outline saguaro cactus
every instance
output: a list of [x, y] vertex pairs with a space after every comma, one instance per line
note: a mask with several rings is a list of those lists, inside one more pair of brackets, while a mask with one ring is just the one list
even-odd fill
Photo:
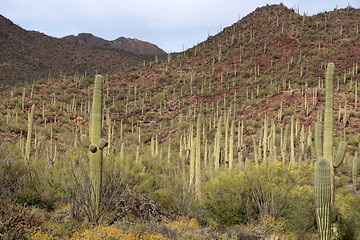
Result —
[[195, 168], [195, 192], [197, 196], [198, 200], [202, 201], [201, 200], [201, 157], [201, 135], [200, 131], [201, 121], [201, 114], [199, 114], [198, 117], [197, 122], [197, 126], [196, 145], [196, 153]]
[[326, 240], [330, 239], [330, 215], [331, 193], [331, 188], [330, 184], [331, 180], [331, 173], [330, 175], [331, 169], [330, 163], [326, 158], [321, 158], [316, 161], [315, 166], [314, 185], [316, 212], [318, 229], [319, 233], [320, 240]]
[[27, 138], [25, 150], [25, 155], [26, 161], [30, 161], [31, 144], [31, 140], [32, 136], [33, 125], [35, 110], [35, 104], [33, 104], [31, 109], [31, 113], [29, 113], [28, 118], [28, 127]]
[[89, 148], [90, 152], [90, 176], [92, 191], [92, 201], [95, 207], [95, 214], [99, 214], [99, 206], [101, 193], [102, 177], [102, 149], [108, 145], [107, 139], [101, 138], [102, 118], [102, 86], [103, 78], [101, 75], [97, 75], [95, 79], [93, 98], [91, 120], [91, 124], [89, 128], [90, 135], [90, 139], [85, 135], [81, 135], [81, 140], [85, 146]]
[[333, 86], [334, 64], [329, 62], [326, 74], [326, 95], [325, 104], [324, 127], [324, 135], [323, 150], [323, 154], [324, 158], [328, 159], [330, 163], [332, 175], [334, 171], [332, 167], [333, 167], [333, 138], [334, 112], [333, 107], [334, 105]]
[[215, 150], [215, 170], [217, 170], [219, 169], [220, 159], [220, 153], [221, 133], [221, 125], [222, 117], [220, 117], [218, 121], [217, 132], [216, 131]]
[[230, 134], [229, 151], [229, 169], [232, 169], [233, 167], [234, 150], [234, 120], [232, 120], [231, 125]]
[[334, 178], [334, 168], [340, 166], [345, 156], [346, 146], [348, 145], [344, 141], [340, 143], [337, 154], [334, 160], [333, 153], [333, 135], [334, 115], [333, 104], [334, 100], [333, 95], [333, 86], [334, 64], [329, 62], [326, 75], [326, 92], [324, 124], [324, 141], [321, 140], [321, 123], [317, 122], [315, 126], [315, 144], [317, 157], [318, 159], [322, 157], [326, 158], [329, 161], [330, 165], [331, 176], [330, 180], [331, 192], [331, 198], [333, 202], [334, 188], [333, 180]]
[[355, 192], [357, 189], [357, 174], [359, 166], [359, 162], [358, 153], [357, 150], [354, 155], [354, 157], [352, 163], [353, 163], [352, 170], [353, 189]]

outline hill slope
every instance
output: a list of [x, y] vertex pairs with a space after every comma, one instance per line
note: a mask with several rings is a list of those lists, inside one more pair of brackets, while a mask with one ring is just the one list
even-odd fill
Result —
[[154, 56], [144, 56], [136, 54], [120, 49], [108, 49], [91, 47], [72, 41], [50, 37], [44, 34], [34, 31], [27, 31], [14, 24], [9, 20], [0, 15], [0, 83], [31, 82], [40, 78], [48, 78], [49, 75], [54, 76], [60, 73], [67, 74], [84, 73], [85, 71], [89, 74], [93, 74], [97, 71], [99, 73], [115, 73], [127, 67], [139, 64], [146, 60], [153, 59]]
[[[211, 36], [205, 41], [182, 53], [168, 56], [167, 61], [161, 61], [157, 64], [151, 63], [143, 67], [135, 67], [109, 77], [106, 85], [108, 102], [113, 101], [110, 113], [118, 125], [121, 118], [144, 124], [143, 128], [151, 131], [157, 128], [160, 135], [167, 138], [167, 128], [158, 129], [159, 125], [168, 124], [169, 118], [176, 118], [187, 113], [189, 108], [201, 110], [207, 105], [207, 110], [203, 112], [206, 117], [211, 118], [215, 112], [222, 114], [231, 108], [235, 117], [250, 121], [247, 134], [253, 135], [265, 115], [276, 119], [281, 104], [283, 115], [280, 122], [282, 126], [288, 124], [292, 115], [299, 118], [299, 123], [313, 126], [323, 107], [325, 68], [328, 62], [335, 62], [335, 85], [337, 90], [335, 101], [336, 116], [340, 116], [346, 108], [348, 116], [346, 125], [340, 124], [336, 126], [339, 135], [345, 128], [350, 132], [360, 126], [359, 109], [355, 109], [354, 98], [354, 83], [359, 81], [360, 36], [358, 30], [358, 20], [360, 16], [360, 10], [352, 8], [342, 9], [310, 16], [302, 16], [282, 5], [269, 5], [257, 9], [253, 12], [215, 36]], [[65, 97], [57, 86], [74, 86], [66, 81], [75, 81], [64, 79], [60, 85], [51, 80], [44, 87], [51, 85], [61, 98]], [[71, 90], [78, 94], [78, 99], [84, 98], [85, 103], [88, 96], [87, 85], [77, 85], [80, 89]], [[49, 102], [51, 96], [40, 96]], [[137, 98], [128, 97], [135, 91]], [[305, 100], [309, 106], [305, 109], [304, 104]]]
[[[256, 133], [265, 115], [275, 119], [281, 104], [283, 113], [281, 125], [289, 124], [292, 115], [299, 119], [299, 123], [307, 127], [314, 124], [323, 109], [325, 69], [329, 62], [335, 62], [335, 83], [336, 89], [335, 108], [337, 116], [344, 113], [345, 107], [348, 115], [346, 126], [339, 123], [335, 126], [338, 134], [342, 134], [345, 129], [351, 133], [360, 125], [359, 110], [354, 107], [354, 84], [359, 81], [360, 36], [358, 29], [359, 9], [347, 8], [310, 16], [302, 16], [282, 5], [269, 5], [257, 9], [253, 12], [215, 36], [211, 36], [204, 42], [182, 53], [169, 57], [167, 61], [121, 73], [111, 78], [109, 82], [114, 96], [127, 90], [114, 88], [117, 86], [135, 87], [145, 96], [152, 93], [158, 101], [145, 105], [148, 112], [159, 114], [160, 104], [162, 116], [155, 123], [189, 113], [191, 108], [203, 113], [210, 120], [214, 113], [221, 114], [231, 109], [236, 119], [248, 120], [249, 128], [247, 133], [251, 135]], [[144, 123], [148, 122], [146, 113], [130, 116]], [[119, 109], [120, 118], [127, 118], [124, 109]], [[306, 110], [304, 106], [305, 101], [309, 105]], [[197, 119], [191, 118], [187, 120], [195, 121]], [[203, 109], [207, 104], [207, 110]]]

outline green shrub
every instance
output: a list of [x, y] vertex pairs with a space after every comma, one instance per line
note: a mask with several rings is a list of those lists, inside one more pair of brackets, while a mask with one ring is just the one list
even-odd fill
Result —
[[221, 172], [220, 174], [212, 179], [204, 185], [203, 190], [205, 209], [210, 219], [219, 224], [219, 227], [229, 226], [242, 223], [247, 220], [247, 213], [249, 206], [249, 189], [245, 179], [245, 175], [244, 172], [238, 169], [233, 169], [235, 170]]
[[302, 200], [302, 195], [308, 191], [309, 191], [309, 185], [312, 186], [312, 174], [311, 167], [306, 165], [298, 165], [294, 163], [288, 166], [283, 166], [282, 162], [273, 162], [268, 159], [268, 162], [260, 164], [259, 167], [255, 166], [248, 166], [245, 170], [247, 184], [250, 188], [252, 201], [251, 206], [261, 217], [267, 215], [275, 217], [281, 216], [282, 212], [294, 204]]
[[34, 192], [26, 191], [24, 192], [22, 192], [14, 194], [14, 196], [15, 202], [24, 205], [31, 206], [35, 206], [43, 209], [47, 209], [50, 210], [54, 208], [54, 201], [51, 199], [46, 199], [38, 193]]
[[336, 222], [334, 225], [337, 229], [340, 239], [349, 239], [360, 240], [360, 198], [352, 193], [351, 190], [344, 188], [340, 188], [335, 190], [334, 212], [332, 217], [334, 222]]

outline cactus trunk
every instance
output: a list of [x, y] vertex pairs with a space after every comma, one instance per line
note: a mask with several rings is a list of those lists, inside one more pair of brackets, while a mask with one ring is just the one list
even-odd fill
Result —
[[333, 87], [334, 63], [329, 63], [327, 68], [326, 77], [326, 94], [325, 105], [324, 126], [324, 130], [323, 153], [323, 157], [327, 159], [330, 163], [331, 177], [330, 181], [332, 196], [334, 191], [333, 180], [334, 176], [333, 159], [333, 132], [334, 118], [334, 114], [333, 105], [334, 107]]
[[[97, 75], [95, 79], [93, 98], [92, 109], [91, 124], [90, 128], [91, 128], [90, 142], [94, 144], [100, 142], [101, 137], [102, 115], [101, 117], [102, 105], [102, 86], [103, 76]], [[102, 180], [102, 151], [97, 151], [95, 152], [90, 152], [90, 177], [93, 189], [92, 199], [95, 204], [96, 208], [96, 212], [98, 213], [100, 200], [100, 195]]]
[[329, 161], [325, 158], [321, 158], [315, 162], [315, 172], [314, 181], [315, 189], [314, 187], [317, 222], [320, 240], [326, 240], [330, 239], [330, 215], [331, 193], [331, 185], [330, 187], [331, 179], [331, 166]]

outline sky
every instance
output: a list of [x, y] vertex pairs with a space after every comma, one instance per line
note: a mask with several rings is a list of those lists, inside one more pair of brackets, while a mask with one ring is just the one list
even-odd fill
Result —
[[141, 40], [153, 43], [167, 52], [178, 52], [191, 47], [207, 39], [208, 35], [215, 35], [223, 28], [231, 25], [257, 8], [269, 4], [277, 4], [281, 2], [289, 8], [299, 8], [301, 14], [313, 15], [321, 12], [334, 10], [337, 6], [342, 9], [349, 5], [360, 9], [360, 0], [335, 1], [331, 0], [285, 0], [281, 1], [261, 0], [0, 0], [0, 14], [27, 30], [35, 30], [51, 36], [60, 38], [69, 35], [76, 35], [80, 33], [89, 33], [107, 40], [113, 40], [122, 36]]

